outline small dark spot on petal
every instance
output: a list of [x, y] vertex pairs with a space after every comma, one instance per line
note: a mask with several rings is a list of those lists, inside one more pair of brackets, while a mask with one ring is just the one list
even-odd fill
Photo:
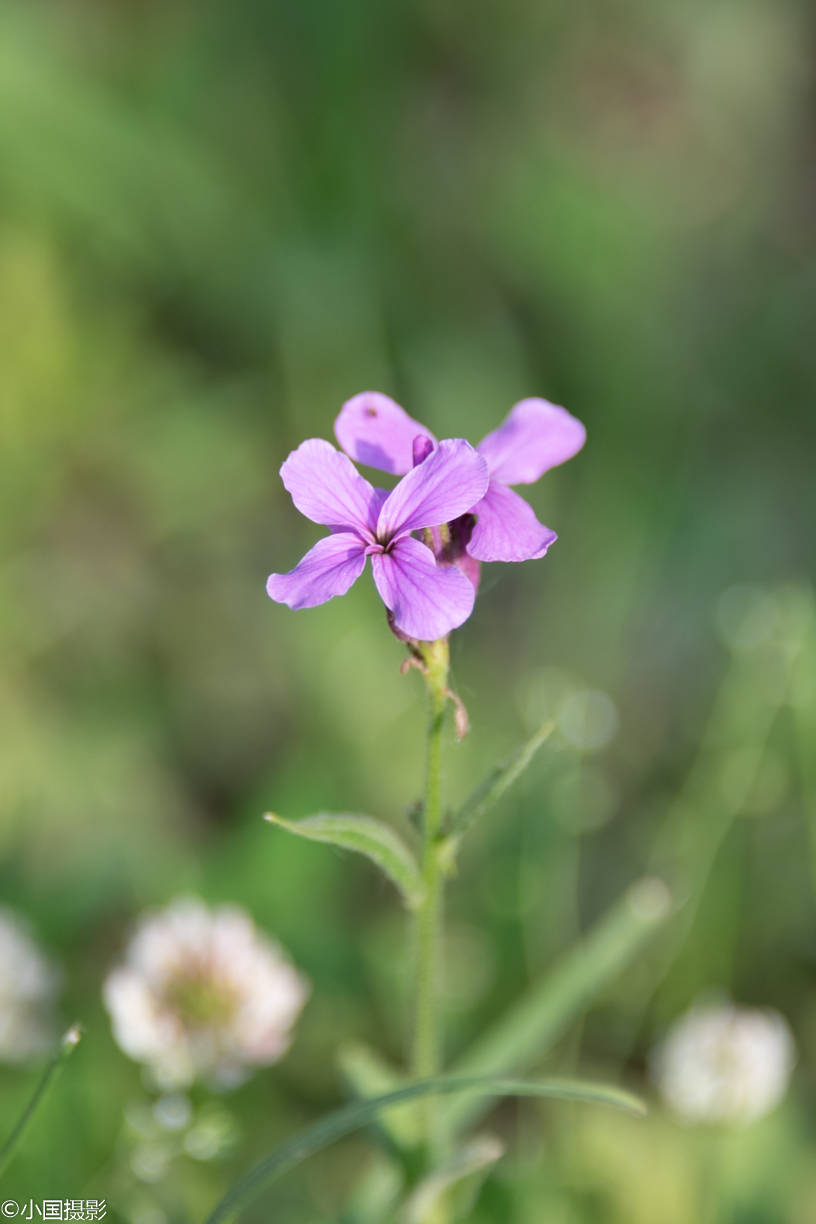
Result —
[[372, 407], [368, 407], [364, 409], [365, 415], [370, 416], [368, 417], [376, 418], [378, 414], [376, 408]]

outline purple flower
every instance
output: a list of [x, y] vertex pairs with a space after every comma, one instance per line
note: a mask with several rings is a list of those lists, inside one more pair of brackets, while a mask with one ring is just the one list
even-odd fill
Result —
[[348, 457], [322, 439], [308, 439], [292, 452], [281, 467], [281, 477], [297, 509], [312, 521], [329, 527], [331, 534], [319, 540], [290, 573], [271, 575], [266, 583], [269, 597], [294, 609], [316, 606], [347, 592], [364, 570], [366, 557], [370, 556], [375, 584], [396, 629], [409, 638], [428, 641], [442, 637], [468, 619], [474, 603], [475, 589], [457, 569], [438, 567], [432, 551], [410, 533], [455, 519], [486, 494], [489, 480], [486, 461], [464, 440], [450, 439], [437, 445], [423, 463], [412, 469], [409, 461], [405, 475], [391, 492], [375, 488], [358, 473]]
[[[584, 426], [563, 408], [542, 399], [532, 398], [517, 402], [499, 428], [486, 436], [476, 448], [487, 462], [490, 478], [486, 493], [466, 510], [477, 518], [466, 546], [469, 556], [480, 561], [520, 561], [542, 557], [557, 537], [556, 533], [539, 522], [530, 505], [508, 486], [535, 482], [546, 471], [574, 456], [584, 444], [586, 433]], [[345, 403], [335, 423], [335, 434], [344, 451], [359, 462], [396, 474], [411, 471], [414, 439], [423, 434], [435, 440], [426, 427], [409, 417], [395, 401], [377, 392], [363, 392]]]

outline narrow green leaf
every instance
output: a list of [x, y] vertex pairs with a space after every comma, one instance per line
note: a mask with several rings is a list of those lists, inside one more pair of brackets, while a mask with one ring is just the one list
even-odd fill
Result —
[[[511, 1074], [528, 1070], [563, 1033], [571, 1021], [637, 954], [645, 943], [669, 916], [672, 910], [671, 896], [664, 882], [656, 878], [644, 878], [629, 888], [622, 898], [596, 925], [540, 982], [533, 985], [470, 1049], [454, 1067], [455, 1073], [469, 1076], [483, 1074]], [[444, 1105], [440, 1112], [442, 1126], [451, 1133], [458, 1132], [484, 1112], [484, 1102], [471, 1098], [459, 1098]]]
[[76, 1024], [70, 1027], [62, 1038], [58, 1049], [47, 1065], [33, 1094], [12, 1132], [0, 1150], [0, 1174], [4, 1171], [25, 1131], [47, 1091], [56, 1073], [74, 1050], [81, 1039], [81, 1028]]
[[265, 819], [289, 832], [313, 841], [329, 844], [364, 855], [373, 861], [387, 875], [400, 891], [408, 907], [420, 905], [424, 892], [424, 885], [416, 862], [411, 852], [398, 835], [389, 827], [369, 817], [348, 813], [322, 813], [297, 821], [286, 820], [273, 813], [266, 813]]
[[477, 821], [481, 819], [527, 768], [540, 748], [550, 736], [554, 728], [554, 722], [547, 722], [542, 725], [514, 754], [495, 767], [471, 794], [453, 818], [451, 824], [451, 835], [458, 839]]
[[271, 1154], [251, 1169], [230, 1188], [208, 1217], [206, 1224], [216, 1224], [231, 1217], [263, 1188], [315, 1153], [370, 1123], [382, 1109], [427, 1096], [464, 1093], [492, 1097], [512, 1096], [545, 1098], [607, 1105], [642, 1117], [647, 1112], [642, 1101], [629, 1093], [602, 1085], [562, 1079], [531, 1081], [480, 1076], [474, 1077], [442, 1076], [430, 1079], [413, 1081], [398, 1089], [380, 1096], [352, 1103], [326, 1116], [277, 1146]]

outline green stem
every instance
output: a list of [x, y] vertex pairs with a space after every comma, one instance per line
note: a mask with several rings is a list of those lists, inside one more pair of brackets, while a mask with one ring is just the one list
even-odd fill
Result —
[[[436, 1075], [440, 1066], [439, 1002], [444, 875], [441, 857], [442, 842], [441, 767], [442, 743], [449, 659], [447, 638], [423, 646], [429, 705], [425, 794], [423, 812], [423, 840], [421, 868], [424, 886], [424, 898], [416, 913], [416, 970], [413, 1075], [419, 1079]], [[426, 1115], [426, 1127], [430, 1133], [432, 1121], [429, 1105]]]
[[11, 1159], [22, 1137], [46, 1092], [53, 1078], [79, 1042], [81, 1033], [78, 1025], [74, 1025], [63, 1036], [58, 1050], [48, 1063], [34, 1092], [16, 1125], [7, 1140], [0, 1149], [0, 1173], [2, 1173]]

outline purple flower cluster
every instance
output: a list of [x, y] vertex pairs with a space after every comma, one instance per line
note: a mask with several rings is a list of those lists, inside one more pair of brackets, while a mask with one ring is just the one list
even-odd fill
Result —
[[[468, 619], [475, 601], [479, 562], [528, 560], [544, 556], [557, 534], [539, 522], [531, 507], [508, 486], [535, 482], [545, 471], [571, 458], [585, 443], [585, 427], [564, 409], [541, 399], [527, 399], [516, 404], [500, 427], [485, 437], [475, 449], [464, 439], [438, 440], [387, 396], [366, 391], [345, 403], [335, 423], [335, 434], [344, 454], [322, 439], [309, 439], [291, 453], [280, 469], [283, 482], [300, 513], [330, 530], [288, 574], [271, 574], [266, 589], [272, 599], [296, 609], [315, 606], [347, 592], [371, 559], [374, 581], [399, 635], [425, 642], [441, 638]], [[375, 488], [358, 473], [351, 460], [402, 477], [392, 491]], [[421, 530], [433, 547], [413, 536]]]

